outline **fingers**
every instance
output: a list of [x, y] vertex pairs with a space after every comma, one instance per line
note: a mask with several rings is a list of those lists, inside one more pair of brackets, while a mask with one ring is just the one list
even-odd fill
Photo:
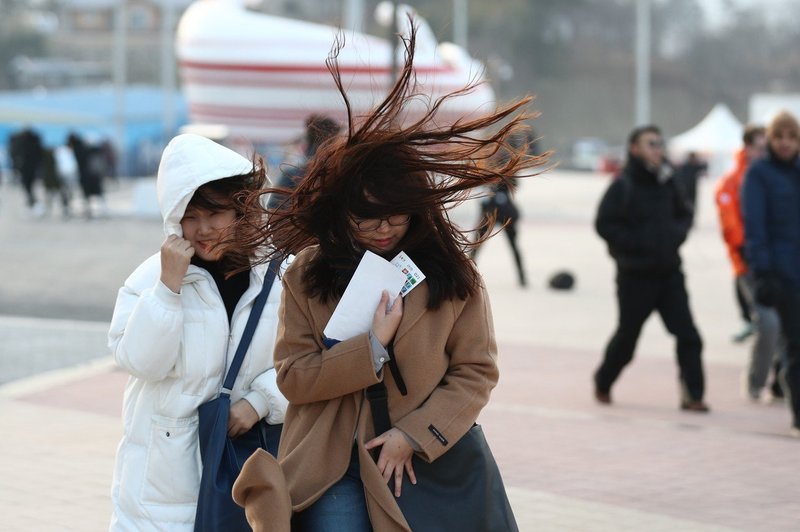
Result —
[[231, 406], [230, 413], [231, 416], [248, 429], [257, 423], [259, 419], [259, 415], [247, 399], [240, 399]]
[[382, 472], [383, 476], [387, 483], [392, 476], [394, 480], [394, 493], [395, 497], [400, 497], [402, 491], [403, 475], [404, 471], [408, 476], [410, 481], [414, 486], [418, 483], [414, 472], [411, 457], [402, 463], [398, 463], [392, 468], [386, 468], [386, 470]]
[[[403, 298], [399, 296], [395, 298], [395, 300], [387, 315], [391, 316], [398, 319], [402, 317], [403, 307]], [[388, 301], [388, 295], [384, 290], [384, 294], [387, 294], [387, 303]]]
[[180, 292], [182, 281], [188, 269], [191, 259], [195, 252], [189, 241], [175, 235], [170, 235], [164, 242], [161, 247], [161, 281], [171, 290], [176, 293]]
[[389, 299], [388, 292], [384, 290], [381, 295], [380, 300], [375, 310], [374, 317], [374, 321], [381, 320], [387, 313], [388, 303]]
[[404, 464], [405, 471], [409, 478], [412, 484], [416, 485], [417, 481], [413, 467], [413, 463], [410, 457]]
[[383, 436], [379, 436], [365, 443], [365, 449], [370, 450], [381, 445], [385, 442], [385, 438], [384, 440]]
[[401, 463], [394, 466], [394, 485], [395, 489], [394, 491], [395, 497], [400, 497], [402, 488], [403, 473], [404, 469], [404, 464]]
[[[385, 447], [381, 451], [378, 460], [376, 464], [385, 481], [388, 481], [391, 476], [391, 466], [389, 468], [390, 460]], [[365, 443], [365, 449], [370, 450], [377, 447], [383, 446], [386, 442], [386, 433]]]
[[386, 309], [388, 308], [389, 296], [388, 292], [384, 289], [382, 292], [380, 301], [377, 310], [380, 311], [382, 310], [385, 315], [386, 313]]
[[229, 419], [227, 433], [229, 437], [234, 438], [240, 435], [243, 431], [241, 426], [233, 419]]
[[178, 254], [190, 257], [194, 255], [194, 249], [191, 245], [190, 241], [176, 235], [169, 235], [162, 245], [162, 252], [166, 251], [168, 252], [172, 251]]
[[250, 430], [259, 420], [259, 416], [257, 412], [246, 399], [240, 399], [230, 407], [228, 423], [228, 435], [233, 438], [241, 435]]
[[239, 436], [243, 434], [252, 428], [253, 424], [250, 423], [245, 419], [238, 416], [230, 416], [228, 422], [228, 428], [227, 433], [229, 437], [234, 438]]
[[377, 464], [384, 480], [388, 484], [392, 479], [394, 486], [394, 494], [396, 497], [400, 497], [402, 491], [403, 473], [405, 468], [405, 464], [401, 462], [392, 464], [379, 458], [378, 464]]
[[365, 446], [368, 450], [382, 445], [381, 451], [376, 464], [381, 475], [386, 483], [391, 487], [390, 481], [393, 481], [393, 492], [397, 498], [401, 495], [403, 474], [407, 472], [412, 484], [417, 484], [412, 464], [413, 450], [403, 435], [398, 429], [393, 428], [383, 434], [365, 443]]
[[390, 308], [387, 307], [389, 299], [389, 293], [384, 290], [381, 295], [381, 298], [374, 314], [372, 326], [372, 331], [383, 346], [387, 346], [394, 336], [399, 326], [402, 316], [402, 298], [398, 296]]

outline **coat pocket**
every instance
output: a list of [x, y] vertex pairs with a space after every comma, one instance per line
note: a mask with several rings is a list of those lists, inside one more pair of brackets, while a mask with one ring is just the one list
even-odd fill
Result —
[[198, 444], [198, 417], [182, 418], [175, 418], [153, 415], [145, 463], [145, 468], [141, 499], [143, 504], [190, 504], [196, 502], [200, 483], [201, 465]]

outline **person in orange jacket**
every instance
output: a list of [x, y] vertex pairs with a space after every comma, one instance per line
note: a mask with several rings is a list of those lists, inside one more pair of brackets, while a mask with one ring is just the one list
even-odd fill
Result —
[[[715, 189], [715, 200], [718, 210], [722, 233], [734, 271], [737, 290], [743, 297], [755, 326], [756, 339], [753, 345], [747, 375], [747, 395], [753, 400], [759, 399], [766, 384], [770, 368], [776, 355], [780, 339], [780, 326], [776, 311], [772, 308], [762, 306], [755, 301], [752, 275], [743, 256], [745, 237], [744, 223], [740, 203], [741, 186], [746, 172], [751, 162], [764, 156], [766, 149], [766, 136], [764, 127], [750, 125], [745, 128], [743, 136], [744, 145], [735, 155], [735, 168], [720, 179]], [[780, 385], [776, 381], [771, 387], [772, 396], [782, 396]]]

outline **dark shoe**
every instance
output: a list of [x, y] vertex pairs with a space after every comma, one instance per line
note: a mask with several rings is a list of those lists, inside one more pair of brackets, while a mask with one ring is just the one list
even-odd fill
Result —
[[611, 397], [609, 392], [605, 392], [598, 390], [600, 389], [595, 389], [595, 398], [598, 403], [605, 405], [610, 405], [612, 402]]
[[784, 399], [784, 393], [779, 381], [777, 379], [773, 381], [770, 387], [770, 392], [773, 399]]
[[681, 404], [681, 409], [686, 411], [704, 413], [711, 411], [707, 404], [702, 401], [698, 400], [684, 400]]

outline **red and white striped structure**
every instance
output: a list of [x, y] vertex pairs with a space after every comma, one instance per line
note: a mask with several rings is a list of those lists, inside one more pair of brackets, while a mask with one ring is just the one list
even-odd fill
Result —
[[[256, 143], [285, 143], [302, 135], [304, 119], [312, 113], [323, 113], [340, 120], [345, 120], [345, 107], [325, 63], [339, 29], [332, 27], [248, 11], [239, 0], [198, 0], [187, 9], [179, 23], [176, 46], [179, 69], [193, 125], [222, 125], [232, 135], [245, 137]], [[391, 47], [387, 40], [364, 34], [344, 31], [345, 45], [339, 56], [340, 72], [356, 115], [364, 113], [384, 97], [389, 86], [391, 73]], [[461, 88], [482, 76], [483, 67], [461, 48], [449, 43], [438, 44], [424, 20], [414, 17], [418, 28], [415, 68], [421, 94], [434, 98]], [[437, 118], [443, 123], [467, 116], [476, 116], [494, 110], [494, 92], [485, 82], [468, 94], [454, 99], [442, 108]], [[402, 65], [402, 47], [398, 47], [397, 64]], [[407, 28], [408, 21], [403, 15], [399, 28]]]

